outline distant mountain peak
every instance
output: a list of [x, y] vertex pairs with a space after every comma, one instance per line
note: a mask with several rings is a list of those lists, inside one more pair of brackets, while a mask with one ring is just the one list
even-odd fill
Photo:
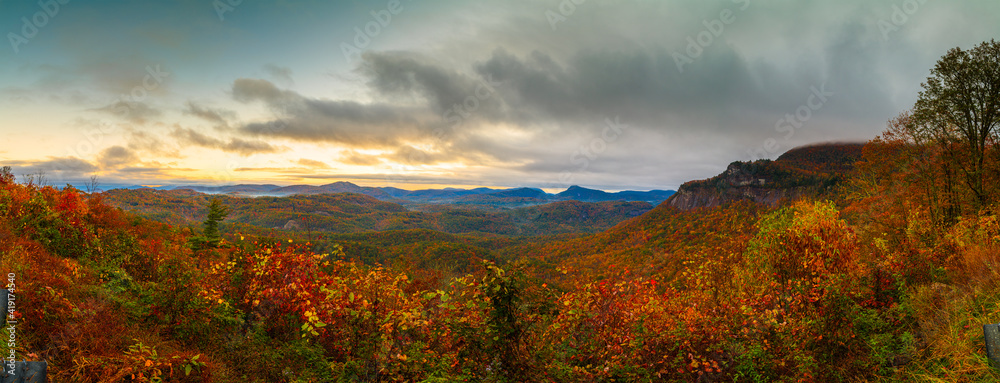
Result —
[[629, 191], [624, 191], [615, 193], [611, 193], [600, 190], [587, 188], [577, 185], [572, 185], [564, 191], [557, 194], [556, 198], [562, 200], [575, 200], [587, 202], [604, 201], [614, 201], [618, 200], [625, 201], [645, 201], [653, 203], [658, 203], [670, 197], [673, 193], [672, 191], [653, 190], [647, 192]]

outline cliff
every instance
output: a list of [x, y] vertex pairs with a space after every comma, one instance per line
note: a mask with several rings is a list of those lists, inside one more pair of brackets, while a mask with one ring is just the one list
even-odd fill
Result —
[[726, 171], [714, 177], [704, 180], [690, 181], [682, 185], [675, 194], [663, 203], [685, 210], [701, 207], [713, 207], [736, 201], [746, 200], [774, 207], [784, 200], [793, 200], [808, 195], [820, 195], [829, 191], [853, 171], [853, 165], [860, 157], [862, 144], [852, 144], [832, 143], [801, 147], [793, 149], [780, 156], [777, 160], [761, 160], [750, 162], [733, 162], [728, 166]]

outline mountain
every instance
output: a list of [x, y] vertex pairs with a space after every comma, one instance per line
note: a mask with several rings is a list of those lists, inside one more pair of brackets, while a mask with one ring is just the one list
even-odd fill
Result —
[[342, 181], [320, 186], [298, 185], [284, 187], [280, 187], [267, 191], [267, 194], [285, 195], [304, 194], [324, 194], [349, 193], [364, 194], [382, 200], [387, 200], [393, 198], [390, 194], [381, 188], [367, 187], [362, 187], [349, 182]]
[[465, 204], [484, 205], [503, 209], [537, 205], [549, 202], [550, 195], [539, 189], [529, 188], [517, 188], [487, 193], [467, 195], [459, 198], [454, 201], [455, 204]]
[[466, 195], [484, 194], [498, 191], [498, 189], [483, 188], [467, 189], [446, 188], [444, 189], [427, 189], [412, 191], [404, 191], [404, 193], [393, 195], [396, 198], [414, 202], [432, 202], [445, 203]]
[[513, 189], [490, 193], [484, 194], [499, 198], [534, 198], [544, 200], [548, 198], [548, 194], [539, 189], [529, 188], [516, 188], [518, 189]]
[[184, 189], [188, 189], [204, 193], [219, 194], [233, 193], [238, 194], [257, 194], [266, 193], [272, 190], [280, 188], [278, 185], [266, 184], [262, 185], [248, 184], [242, 184], [238, 185], [234, 185], [216, 187], [193, 185], [172, 187], [171, 190]]
[[675, 193], [672, 191], [654, 190], [645, 192], [633, 191], [625, 191], [614, 193], [610, 193], [599, 190], [589, 189], [575, 185], [570, 187], [565, 191], [556, 194], [556, 199], [563, 200], [573, 200], [585, 202], [610, 201], [644, 201], [657, 204], [665, 200]]
[[597, 200], [606, 201], [612, 199], [611, 194], [600, 190], [589, 189], [574, 185], [570, 187], [565, 191], [559, 193], [555, 196], [560, 199], [581, 201], [592, 200]]
[[268, 184], [245, 184], [221, 186], [188, 185], [174, 186], [158, 185], [154, 187], [140, 186], [117, 187], [117, 189], [140, 190], [187, 190], [210, 194], [222, 194], [246, 197], [308, 195], [346, 193], [363, 194], [380, 200], [401, 203], [410, 206], [416, 204], [446, 204], [481, 205], [499, 209], [505, 209], [542, 204], [551, 202], [572, 200], [584, 202], [627, 201], [643, 201], [656, 205], [670, 197], [675, 191], [654, 190], [648, 191], [624, 191], [613, 193], [576, 186], [554, 195], [537, 188], [526, 188], [496, 189], [483, 187], [471, 189], [448, 188], [438, 189], [407, 190], [394, 187], [366, 187], [347, 182], [342, 181], [323, 185], [299, 185], [283, 186]]
[[[543, 235], [573, 233], [592, 233], [607, 229], [622, 221], [644, 213], [653, 207], [648, 202], [625, 202], [621, 201], [589, 202], [565, 201], [546, 203], [535, 197], [545, 193], [537, 189], [517, 189], [493, 193], [494, 202], [513, 206], [512, 200], [534, 202], [517, 208], [492, 210], [477, 206], [458, 207], [453, 205], [441, 204], [425, 211], [413, 211], [397, 203], [355, 193], [306, 193], [282, 197], [264, 196], [252, 198], [224, 195], [203, 194], [190, 189], [160, 190], [146, 188], [133, 190], [119, 189], [102, 193], [104, 201], [110, 205], [135, 212], [155, 220], [179, 226], [199, 225], [205, 218], [206, 206], [212, 198], [217, 198], [232, 210], [224, 224], [240, 226], [240, 230], [247, 232], [281, 231], [308, 234], [314, 232], [339, 233], [352, 233], [375, 231], [425, 229], [456, 234], [472, 233], [496, 235]], [[304, 187], [296, 190], [314, 191], [316, 187]], [[489, 204], [487, 200], [472, 205]]]
[[853, 172], [853, 165], [860, 157], [863, 144], [847, 143], [828, 143], [795, 148], [783, 154], [776, 160], [759, 160], [751, 162], [732, 162], [724, 173], [708, 179], [688, 182], [682, 185], [665, 203], [683, 210], [724, 205], [729, 202], [743, 200], [774, 206], [785, 200], [793, 200], [808, 195], [820, 195], [828, 193], [839, 183]]

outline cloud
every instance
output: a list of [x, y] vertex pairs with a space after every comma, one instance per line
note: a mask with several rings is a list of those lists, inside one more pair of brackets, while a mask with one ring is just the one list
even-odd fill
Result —
[[150, 132], [127, 127], [125, 129], [126, 133], [127, 147], [134, 151], [140, 151], [150, 155], [165, 157], [179, 158], [182, 157], [178, 148], [169, 146], [158, 136]]
[[294, 82], [291, 76], [293, 71], [287, 67], [278, 66], [273, 64], [267, 64], [263, 66], [264, 71], [273, 78], [287, 84], [293, 84]]
[[442, 122], [419, 109], [385, 103], [367, 103], [307, 98], [295, 92], [280, 89], [267, 80], [241, 78], [234, 82], [232, 92], [234, 99], [243, 103], [261, 102], [281, 116], [280, 120], [247, 124], [237, 129], [243, 133], [258, 136], [283, 137], [303, 141], [321, 141], [342, 143], [362, 147], [389, 147], [398, 145], [408, 139], [419, 139], [427, 137]]
[[278, 149], [267, 143], [262, 141], [250, 141], [237, 138], [234, 138], [220, 148], [227, 152], [235, 152], [244, 155], [248, 155], [258, 153], [269, 153], [278, 151]]
[[228, 142], [212, 137], [203, 134], [192, 129], [175, 127], [170, 135], [182, 143], [221, 150], [227, 152], [234, 152], [245, 156], [258, 153], [270, 153], [279, 151], [279, 149], [265, 142], [257, 140], [250, 141], [239, 138], [232, 138]]
[[191, 101], [186, 102], [184, 113], [197, 117], [221, 127], [227, 127], [229, 123], [228, 121], [236, 118], [235, 112], [229, 110], [204, 107], [197, 104]]
[[38, 183], [37, 175], [41, 175], [44, 179], [44, 183], [56, 186], [62, 186], [63, 184], [87, 178], [88, 174], [98, 170], [98, 167], [84, 160], [74, 157], [49, 157], [48, 160], [33, 161], [17, 160], [0, 163], [0, 166], [11, 166], [13, 174], [22, 176], [35, 175]]
[[234, 82], [232, 88], [233, 98], [237, 101], [247, 103], [257, 101], [262, 101], [268, 105], [276, 105], [281, 106], [301, 99], [301, 96], [293, 92], [280, 90], [279, 88], [269, 81], [261, 79], [238, 78]]
[[349, 151], [346, 153], [341, 155], [338, 161], [345, 164], [364, 166], [376, 165], [382, 163], [382, 160], [377, 156], [369, 155], [361, 153], [354, 151]]
[[[497, 85], [486, 79], [478, 79], [470, 75], [434, 62], [426, 56], [412, 52], [366, 52], [360, 65], [358, 71], [367, 77], [367, 85], [382, 96], [394, 96], [420, 97], [433, 112], [439, 115], [443, 115], [458, 105], [462, 105], [472, 96], [476, 101], [476, 106], [464, 109], [474, 109], [477, 116], [496, 117], [502, 113], [502, 105], [497, 97], [490, 97], [494, 92]], [[477, 90], [480, 96], [476, 97]]]
[[[677, 185], [689, 179], [709, 177], [769, 138], [779, 139], [779, 152], [807, 142], [871, 138], [883, 128], [886, 119], [911, 106], [928, 71], [949, 47], [968, 46], [993, 37], [1000, 2], [928, 2], [885, 36], [878, 23], [892, 19], [893, 2], [849, 1], [749, 2], [746, 10], [737, 10], [741, 2], [644, 1], [576, 3], [573, 13], [554, 26], [545, 14], [571, 2], [514, 0], [473, 2], [445, 1], [407, 10], [368, 45], [359, 62], [340, 64], [340, 51], [286, 43], [318, 29], [337, 34], [331, 47], [355, 37], [352, 27], [370, 21], [367, 8], [346, 9], [339, 3], [241, 7], [220, 23], [214, 12], [189, 12], [204, 6], [193, 3], [146, 5], [112, 2], [63, 14], [47, 30], [53, 39], [34, 40], [6, 66], [0, 98], [24, 111], [23, 119], [50, 106], [54, 111], [43, 124], [58, 130], [60, 116], [83, 109], [122, 117], [126, 140], [89, 159], [96, 168], [129, 166], [130, 154], [143, 158], [180, 157], [184, 144], [243, 154], [279, 152], [278, 141], [340, 151], [339, 162], [383, 168], [398, 165], [422, 171], [442, 164], [461, 163], [476, 171], [440, 167], [441, 180], [507, 183], [547, 182], [568, 171], [589, 184]], [[775, 124], [807, 103], [814, 87], [828, 89], [834, 95], [786, 140]], [[115, 102], [131, 95], [156, 65], [172, 74], [146, 91], [139, 103]], [[711, 36], [711, 44], [691, 45], [724, 10], [735, 10], [735, 20]], [[175, 123], [173, 110], [216, 128], [157, 128]], [[604, 140], [605, 120], [618, 118], [630, 128], [614, 140]], [[313, 79], [328, 69], [341, 75], [333, 87]], [[344, 17], [312, 25], [301, 13]], [[690, 49], [700, 51], [679, 68], [677, 57]], [[313, 165], [297, 157], [274, 162], [306, 167]], [[26, 2], [17, 14], [33, 14], [37, 4]], [[217, 99], [220, 88], [229, 88], [228, 99]], [[193, 28], [172, 28], [181, 19]], [[266, 15], [272, 24], [255, 23]]]
[[160, 117], [163, 114], [161, 110], [155, 108], [144, 102], [130, 101], [118, 101], [111, 104], [93, 110], [101, 112], [115, 116], [137, 124], [146, 124], [149, 120]]
[[402, 164], [413, 165], [434, 164], [448, 160], [450, 156], [430, 152], [418, 149], [408, 145], [402, 145], [397, 151], [386, 157], [386, 158]]
[[139, 158], [136, 153], [129, 149], [121, 146], [116, 145], [108, 148], [102, 151], [99, 156], [98, 161], [102, 169], [112, 169], [127, 164], [131, 164], [139, 161]]
[[161, 181], [173, 180], [175, 183], [178, 179], [177, 174], [183, 172], [195, 172], [199, 169], [164, 166], [158, 163], [152, 163], [144, 166], [131, 166], [118, 169], [108, 179], [112, 181], [123, 181], [140, 179], [149, 180]]
[[311, 168], [320, 169], [330, 169], [331, 167], [327, 164], [323, 162], [319, 161], [302, 158], [295, 162], [298, 164]]

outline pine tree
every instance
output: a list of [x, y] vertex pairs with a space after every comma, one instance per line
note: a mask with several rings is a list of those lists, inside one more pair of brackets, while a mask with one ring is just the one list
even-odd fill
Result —
[[203, 223], [203, 235], [192, 238], [191, 243], [192, 248], [196, 249], [214, 248], [218, 247], [221, 242], [221, 235], [218, 228], [220, 222], [226, 218], [230, 212], [230, 208], [222, 204], [218, 198], [213, 198], [208, 207], [209, 210], [206, 219]]

